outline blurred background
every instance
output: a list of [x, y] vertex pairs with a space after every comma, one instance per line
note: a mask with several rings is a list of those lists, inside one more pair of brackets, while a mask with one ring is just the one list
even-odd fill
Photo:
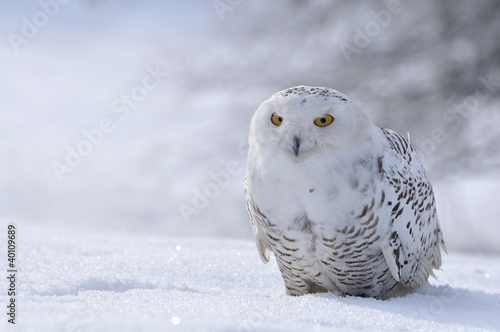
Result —
[[1, 3], [0, 8], [0, 219], [99, 230], [154, 233], [170, 237], [224, 237], [252, 239], [243, 196], [243, 183], [249, 122], [260, 103], [275, 92], [296, 85], [329, 86], [349, 95], [377, 125], [409, 134], [420, 153], [436, 192], [441, 223], [449, 250], [500, 254], [500, 129], [500, 2], [495, 0], [461, 1], [309, 1], [219, 0], [193, 1], [42, 0]]

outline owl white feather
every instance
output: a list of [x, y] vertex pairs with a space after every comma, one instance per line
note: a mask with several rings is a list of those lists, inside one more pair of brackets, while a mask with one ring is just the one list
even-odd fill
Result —
[[439, 268], [441, 261], [440, 247], [445, 247], [438, 219], [433, 191], [416, 151], [404, 137], [390, 130], [378, 128], [343, 94], [330, 88], [298, 86], [278, 92], [260, 105], [252, 120], [249, 139], [249, 151], [245, 182], [245, 192], [248, 211], [259, 253], [265, 264], [273, 251], [288, 294], [293, 295], [330, 291], [344, 294], [384, 298], [398, 285], [413, 289], [425, 283], [434, 268]]

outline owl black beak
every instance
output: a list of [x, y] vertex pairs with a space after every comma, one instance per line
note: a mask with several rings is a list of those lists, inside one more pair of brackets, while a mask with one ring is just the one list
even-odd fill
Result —
[[298, 136], [294, 136], [293, 143], [293, 150], [296, 157], [299, 155], [299, 152], [301, 140]]

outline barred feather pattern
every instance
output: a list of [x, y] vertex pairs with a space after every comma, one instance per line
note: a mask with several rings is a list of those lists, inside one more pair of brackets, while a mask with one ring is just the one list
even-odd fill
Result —
[[[339, 157], [320, 167], [313, 168], [296, 162], [290, 163], [290, 169], [296, 169], [295, 176], [281, 178], [280, 172], [273, 172], [273, 158], [282, 158], [280, 165], [287, 165], [289, 159], [278, 154], [268, 159], [262, 149], [251, 148], [245, 181], [245, 193], [247, 208], [258, 250], [264, 263], [268, 262], [273, 251], [288, 295], [296, 295], [332, 291], [341, 294], [385, 298], [397, 284], [414, 289], [425, 283], [434, 268], [439, 268], [441, 261], [440, 246], [446, 249], [439, 223], [433, 190], [415, 149], [406, 139], [392, 130], [373, 127], [364, 141], [365, 147], [362, 153], [351, 153], [348, 158]], [[252, 165], [252, 158], [260, 160]], [[299, 176], [303, 170], [308, 176]]]

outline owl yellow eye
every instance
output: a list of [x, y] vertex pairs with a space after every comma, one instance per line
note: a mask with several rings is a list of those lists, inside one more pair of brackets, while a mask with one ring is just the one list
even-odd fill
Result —
[[281, 125], [283, 121], [282, 117], [279, 116], [275, 114], [274, 113], [271, 117], [271, 120], [274, 125], [279, 126]]
[[334, 119], [331, 115], [327, 114], [322, 117], [319, 117], [314, 120], [315, 125], [319, 127], [325, 127], [331, 124], [334, 120]]

